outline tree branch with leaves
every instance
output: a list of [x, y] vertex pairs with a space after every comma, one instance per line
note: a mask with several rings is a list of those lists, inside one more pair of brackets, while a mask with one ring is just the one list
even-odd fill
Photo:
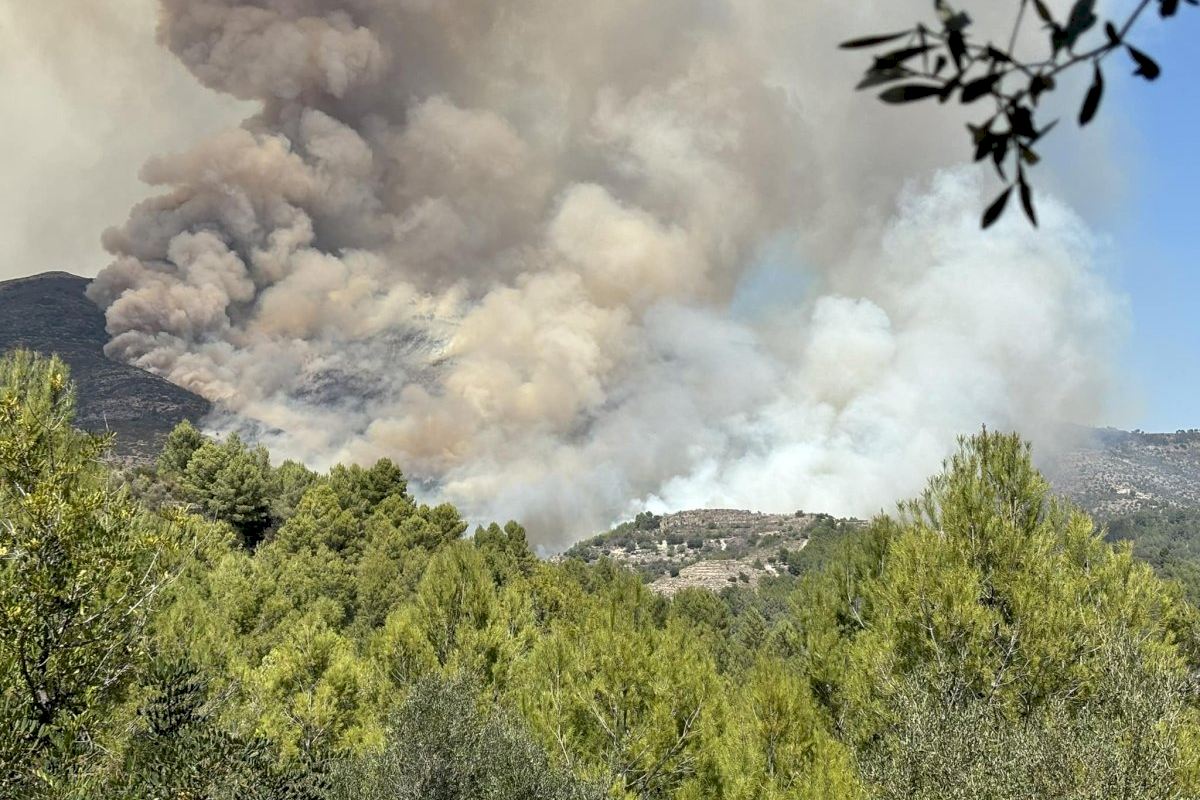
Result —
[[[857, 89], [885, 87], [878, 97], [888, 104], [905, 104], [936, 98], [943, 104], [955, 99], [964, 106], [988, 100], [992, 111], [977, 124], [967, 124], [976, 162], [990, 161], [1005, 187], [984, 212], [981, 225], [987, 229], [1003, 215], [1016, 191], [1025, 214], [1036, 227], [1037, 217], [1028, 171], [1042, 160], [1036, 148], [1059, 120], [1042, 123], [1038, 117], [1043, 97], [1057, 88], [1063, 73], [1090, 66], [1093, 76], [1077, 116], [1081, 127], [1095, 119], [1105, 91], [1104, 62], [1118, 50], [1127, 53], [1137, 76], [1152, 82], [1161, 75], [1159, 63], [1129, 41], [1135, 26], [1153, 5], [1163, 19], [1176, 16], [1181, 4], [1200, 5], [1200, 0], [1140, 0], [1124, 19], [1101, 20], [1096, 10], [1097, 0], [1075, 0], [1066, 16], [1056, 16], [1044, 0], [1017, 0], [1016, 18], [1005, 45], [974, 39], [970, 32], [973, 21], [967, 12], [954, 9], [944, 0], [935, 0], [936, 25], [920, 23], [908, 30], [853, 39], [840, 44], [844, 50], [879, 49]], [[1045, 51], [1032, 58], [1021, 58], [1015, 53], [1023, 30], [1035, 15], [1045, 33]]]

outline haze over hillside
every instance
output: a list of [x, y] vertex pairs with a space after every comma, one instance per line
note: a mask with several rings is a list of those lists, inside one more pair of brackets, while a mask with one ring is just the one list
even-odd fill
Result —
[[1076, 446], [1066, 451], [1046, 465], [1046, 472], [1058, 489], [1096, 516], [1103, 519], [1144, 509], [1180, 508], [1200, 506], [1200, 430], [1183, 430], [1172, 433], [1129, 432], [1111, 429], [1083, 431]]
[[[103, 348], [109, 339], [100, 310], [83, 295], [88, 280], [61, 272], [51, 273], [0, 283], [0, 351], [21, 345], [42, 352], [57, 352], [70, 366], [79, 385], [80, 424], [89, 429], [116, 431], [118, 456], [147, 459], [155, 452], [163, 435], [182, 419], [202, 420], [213, 408], [206, 400], [147, 372], [104, 357]], [[1056, 487], [1098, 517], [1105, 518], [1143, 508], [1200, 506], [1200, 431], [1167, 434], [1079, 429], [1072, 435], [1076, 444], [1052, 458], [1041, 460]], [[343, 396], [359, 390], [333, 375], [313, 388], [309, 401], [336, 407], [347, 402]], [[259, 422], [245, 419], [243, 427], [252, 430]], [[758, 522], [776, 520], [778, 515], [762, 515]]]

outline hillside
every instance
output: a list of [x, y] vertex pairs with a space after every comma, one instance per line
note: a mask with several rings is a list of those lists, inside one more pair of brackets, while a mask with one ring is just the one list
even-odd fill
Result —
[[[1200, 430], [1153, 434], [1106, 429], [1077, 429], [1073, 444], [1041, 465], [1056, 491], [1072, 500], [1110, 529], [1111, 540], [1133, 540], [1136, 553], [1165, 575], [1181, 580], [1195, 597], [1200, 598], [1200, 452]], [[859, 520], [839, 520], [824, 514], [779, 515], [728, 509], [687, 511], [661, 516], [644, 513], [610, 531], [575, 545], [562, 556], [592, 562], [605, 557], [637, 569], [654, 590], [669, 596], [688, 586], [717, 590], [740, 583], [755, 586], [764, 578], [804, 572], [823, 562], [841, 539], [863, 525]]]
[[1099, 519], [1108, 519], [1145, 509], [1184, 508], [1200, 506], [1200, 430], [1179, 431], [1175, 433], [1128, 432], [1110, 429], [1084, 431], [1075, 446], [1051, 461], [1045, 468], [1056, 488]]
[[108, 430], [116, 433], [115, 455], [126, 460], [142, 460], [152, 457], [166, 433], [183, 419], [199, 420], [212, 409], [206, 400], [145, 371], [108, 359], [102, 350], [108, 339], [102, 312], [84, 296], [87, 279], [61, 272], [52, 272], [0, 283], [0, 353], [20, 346], [44, 353], [56, 353], [69, 365], [78, 388], [78, 423], [85, 429], [98, 432]]
[[561, 558], [576, 558], [591, 563], [605, 557], [632, 567], [641, 573], [655, 591], [669, 596], [686, 587], [701, 587], [716, 591], [730, 585], [743, 584], [756, 587], [763, 578], [800, 573], [815, 566], [841, 537], [863, 525], [858, 520], [839, 520], [827, 515], [801, 512], [785, 515], [726, 509], [701, 509], [662, 515], [644, 513], [610, 531], [572, 546]]

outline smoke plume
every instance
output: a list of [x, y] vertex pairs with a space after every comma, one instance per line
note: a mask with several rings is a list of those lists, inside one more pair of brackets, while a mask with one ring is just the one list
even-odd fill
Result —
[[1060, 420], [1090, 421], [1109, 392], [1106, 366], [1123, 311], [1094, 268], [1095, 240], [1068, 208], [1046, 200], [1038, 233], [1011, 219], [986, 235], [977, 230], [979, 210], [995, 187], [973, 170], [946, 170], [964, 152], [960, 126], [928, 114], [889, 110], [849, 90], [858, 64], [832, 48], [839, 38], [911, 24], [926, 1], [599, 0], [163, 0], [159, 37], [202, 84], [262, 108], [241, 127], [146, 164], [142, 178], [162, 191], [104, 237], [114, 260], [91, 287], [92, 299], [107, 309], [111, 355], [165, 376], [254, 421], [275, 452], [315, 464], [390, 456], [434, 495], [460, 504], [473, 519], [518, 518], [549, 551], [637, 509], [718, 505], [867, 514], [918, 486], [960, 434], [985, 422], [1042, 435]]

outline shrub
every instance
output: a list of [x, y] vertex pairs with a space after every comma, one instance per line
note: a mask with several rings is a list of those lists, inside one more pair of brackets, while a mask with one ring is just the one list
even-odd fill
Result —
[[436, 676], [418, 681], [392, 721], [384, 751], [348, 761], [335, 774], [330, 800], [600, 800], [602, 792], [556, 769], [522, 724], [494, 708], [480, 709], [474, 684], [462, 676], [447, 680]]

